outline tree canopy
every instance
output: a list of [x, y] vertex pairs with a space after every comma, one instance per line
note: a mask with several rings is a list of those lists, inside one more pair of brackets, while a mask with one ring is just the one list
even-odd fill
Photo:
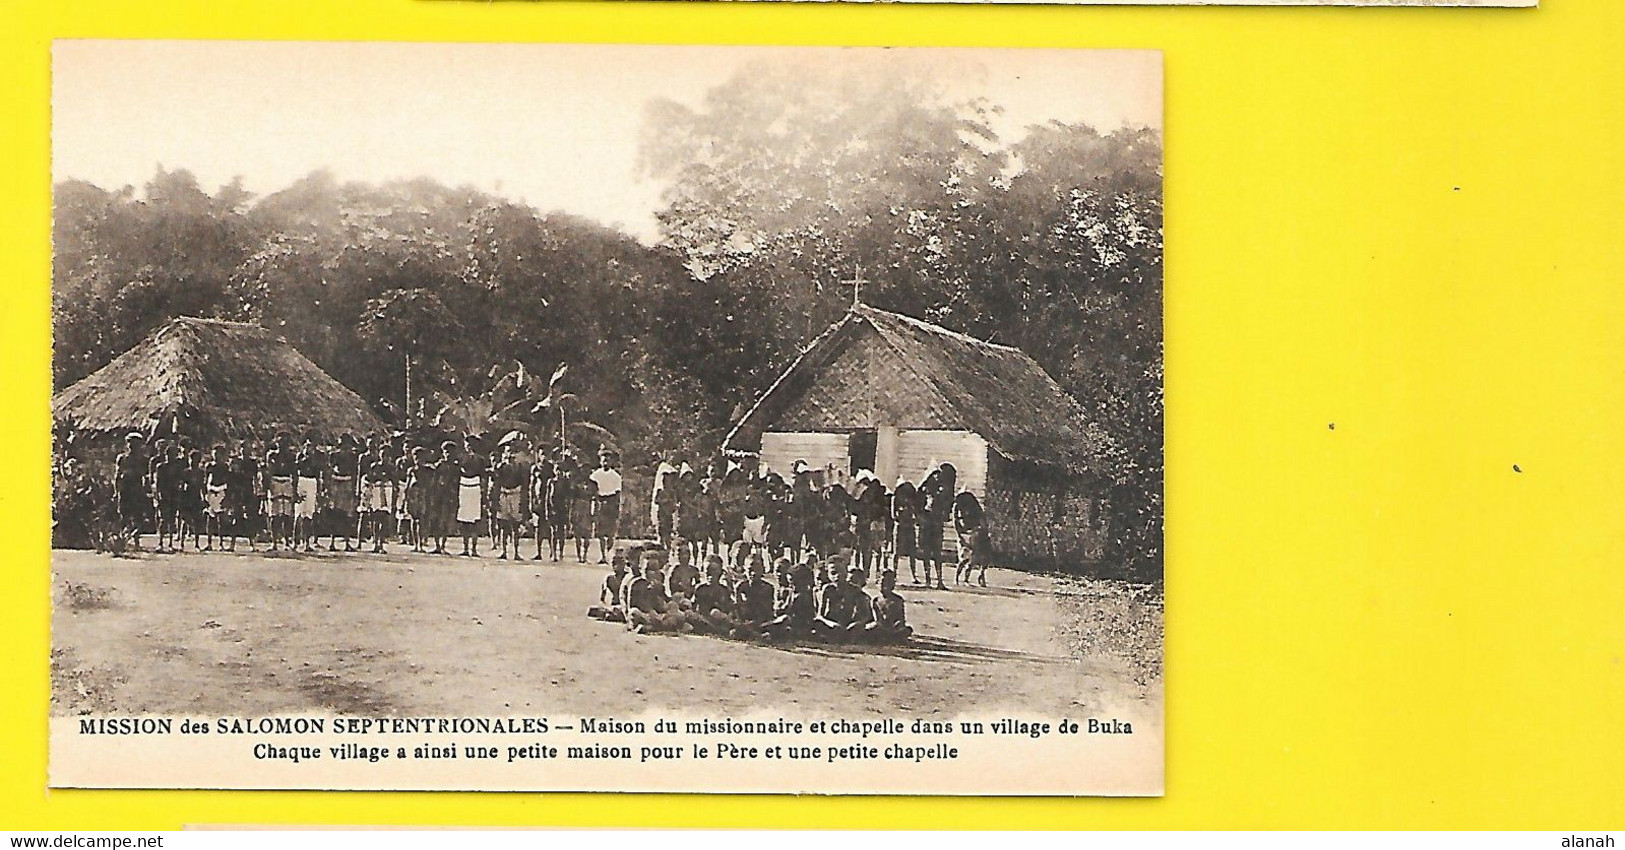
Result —
[[476, 190], [421, 179], [380, 184], [345, 182], [319, 170], [263, 198], [249, 195], [238, 180], [207, 193], [188, 171], [159, 169], [139, 191], [68, 180], [56, 185], [53, 282], [56, 387], [60, 389], [94, 371], [174, 315], [193, 315], [256, 322], [273, 330], [396, 422], [406, 409], [405, 360], [412, 358], [413, 399], [506, 425], [531, 414], [504, 376], [549, 375], [568, 365], [563, 387], [583, 423], [598, 423], [615, 435], [630, 465], [672, 450], [696, 458], [715, 451], [729, 425], [815, 335], [841, 316], [856, 299], [1023, 349], [1097, 418], [1122, 452], [1113, 503], [1117, 557], [1144, 564], [1160, 563], [1162, 463], [1161, 318], [1162, 264], [1161, 139], [1152, 129], [1098, 130], [1054, 121], [1003, 138], [996, 104], [951, 101], [925, 75], [857, 73], [817, 66], [763, 65], [743, 70], [693, 106], [657, 100], [646, 109], [639, 168], [666, 185], [656, 245], [570, 214], [545, 212]]

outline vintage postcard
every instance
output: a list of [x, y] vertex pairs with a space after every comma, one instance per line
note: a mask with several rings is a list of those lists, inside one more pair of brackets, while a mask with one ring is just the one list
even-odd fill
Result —
[[106, 41], [71, 40], [53, 47], [53, 514], [50, 784], [61, 787], [557, 790], [1157, 796], [1163, 788], [1162, 64], [1158, 52]]

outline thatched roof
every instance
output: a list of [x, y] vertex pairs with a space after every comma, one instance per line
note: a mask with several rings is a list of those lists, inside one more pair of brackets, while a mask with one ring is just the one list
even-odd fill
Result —
[[206, 440], [234, 438], [276, 430], [313, 431], [322, 439], [333, 439], [345, 432], [362, 434], [386, 427], [360, 396], [339, 383], [277, 335], [257, 325], [184, 317], [172, 320], [107, 365], [57, 394], [52, 401], [54, 419], [79, 431], [97, 433], [148, 430], [154, 422], [175, 423], [178, 431]]
[[933, 396], [933, 423], [895, 422], [900, 428], [952, 426], [978, 434], [1006, 459], [1099, 472], [1107, 438], [1076, 400], [1067, 394], [1033, 359], [1014, 347], [993, 344], [914, 318], [859, 304], [848, 315], [817, 338], [753, 406], [729, 434], [725, 447], [736, 451], [757, 445], [763, 431], [773, 430], [774, 423], [812, 388], [820, 372], [836, 362], [843, 352], [870, 333], [884, 343], [878, 349], [889, 362], [879, 365], [899, 367], [891, 382], [913, 382]]

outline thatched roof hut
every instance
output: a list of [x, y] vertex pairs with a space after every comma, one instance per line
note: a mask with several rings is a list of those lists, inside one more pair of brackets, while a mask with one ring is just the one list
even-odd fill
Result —
[[1007, 460], [1096, 471], [1105, 437], [1084, 411], [1032, 358], [1016, 348], [986, 342], [918, 319], [858, 304], [841, 320], [818, 337], [742, 418], [727, 438], [727, 449], [754, 451], [764, 432], [789, 425], [794, 430], [859, 430], [888, 424], [909, 429], [962, 430], [980, 435], [992, 449]]
[[257, 325], [182, 316], [169, 322], [105, 366], [54, 396], [52, 413], [58, 428], [74, 434], [76, 440], [136, 431], [173, 430], [203, 444], [218, 440], [267, 435], [269, 431], [313, 432], [321, 439], [335, 439], [344, 432], [361, 434], [385, 429], [384, 424], [359, 395], [339, 383], [280, 337]]
[[811, 343], [733, 428], [724, 445], [729, 452], [757, 454], [762, 467], [787, 473], [798, 460], [839, 477], [868, 468], [889, 486], [900, 477], [918, 483], [927, 471], [946, 461], [956, 468], [958, 489], [974, 492], [984, 501], [993, 544], [1020, 564], [1074, 568], [1098, 556], [1104, 528], [1101, 521], [1110, 440], [1077, 401], [1067, 394], [1032, 358], [1016, 348], [993, 344], [908, 316], [859, 305]]

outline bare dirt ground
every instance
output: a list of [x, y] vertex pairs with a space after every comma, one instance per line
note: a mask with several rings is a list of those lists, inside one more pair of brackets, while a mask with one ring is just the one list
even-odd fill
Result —
[[767, 646], [700, 636], [642, 635], [584, 617], [603, 575], [601, 566], [409, 555], [302, 555], [192, 553], [123, 557], [59, 550], [53, 558], [53, 714], [276, 715], [299, 713], [436, 716], [633, 716], [655, 707], [722, 717], [766, 710], [808, 715], [924, 717], [1017, 710], [1024, 715], [1130, 716], [1160, 727], [1162, 606], [1148, 588], [990, 570], [992, 588], [941, 591], [901, 588], [917, 638], [904, 647]]

